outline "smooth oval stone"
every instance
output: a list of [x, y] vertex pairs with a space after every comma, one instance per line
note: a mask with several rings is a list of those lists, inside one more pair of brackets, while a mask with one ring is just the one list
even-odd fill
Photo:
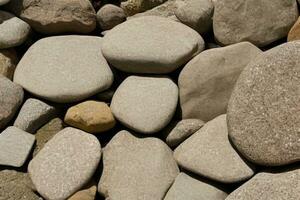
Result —
[[28, 171], [33, 182], [38, 192], [46, 199], [65, 199], [67, 198], [80, 189], [89, 181], [98, 166], [101, 155], [101, 147], [97, 138], [92, 135], [74, 128], [65, 128], [54, 136], [39, 152], [31, 161], [28, 167]]
[[206, 50], [198, 55], [189, 62], [187, 64], [180, 73], [178, 81], [180, 94], [180, 104], [182, 112], [182, 116], [184, 119], [193, 118], [197, 118], [205, 121], [209, 121], [222, 114], [226, 113], [228, 102], [235, 84], [240, 74], [250, 61], [260, 54], [262, 51], [250, 43], [246, 42], [236, 44], [225, 47]]
[[123, 9], [115, 5], [111, 4], [105, 4], [107, 5], [102, 6], [100, 10], [97, 13], [97, 20], [102, 30], [109, 30], [111, 29], [117, 25], [125, 21], [126, 20], [126, 16]]
[[180, 173], [172, 154], [172, 150], [167, 145], [157, 138], [138, 138], [125, 131], [121, 131], [111, 139], [104, 149], [103, 154], [103, 170], [98, 187], [99, 192], [104, 195], [106, 199], [138, 200], [142, 199], [147, 200], [155, 200], [162, 199], [176, 177]]
[[82, 100], [106, 89], [109, 88], [113, 81], [113, 75], [111, 70], [101, 53], [102, 40], [100, 37], [88, 36], [57, 36], [42, 39], [32, 45], [23, 57], [17, 66], [14, 76], [14, 82], [18, 83], [28, 91], [35, 95], [48, 100], [61, 103], [72, 102]]
[[4, 49], [13, 47], [21, 45], [27, 38], [31, 30], [29, 25], [25, 22], [18, 18], [12, 14], [4, 11], [0, 11], [0, 49]]
[[0, 129], [5, 128], [6, 125], [13, 117], [22, 103], [23, 101], [24, 93], [23, 89], [19, 85], [12, 82], [4, 76], [0, 75], [0, 97], [1, 101], [0, 106]]
[[223, 0], [219, 0], [214, 3], [215, 6], [213, 20], [213, 28], [215, 37], [221, 44], [226, 45], [232, 44], [244, 41], [248, 41], [258, 46], [265, 46], [279, 39], [286, 37], [290, 29], [298, 17], [298, 9], [296, 0]]
[[176, 109], [178, 98], [178, 89], [175, 83], [170, 79], [166, 77], [153, 77], [131, 76], [122, 82], [114, 94], [111, 104], [111, 108], [114, 115], [119, 121], [127, 127], [135, 131], [147, 134], [151, 134], [157, 132], [166, 126], [172, 118]]
[[254, 173], [254, 171], [232, 147], [228, 138], [228, 134], [226, 120], [226, 115], [221, 115], [206, 124], [198, 131], [182, 143], [175, 149], [174, 154], [175, 159], [180, 166], [194, 173], [201, 175], [210, 179], [224, 183], [234, 183], [249, 179]]
[[244, 69], [237, 82], [228, 106], [228, 123], [229, 135], [233, 143], [240, 152], [248, 159], [253, 162], [261, 165], [274, 166], [289, 164], [300, 160], [300, 109], [299, 105], [300, 99], [300, 42], [290, 42], [274, 48], [260, 55]]
[[165, 74], [173, 71], [204, 49], [204, 42], [201, 36], [195, 31], [187, 26], [175, 21], [161, 17], [153, 16], [149, 16], [145, 17], [140, 17], [130, 20], [119, 25], [105, 34], [102, 49], [103, 54], [105, 57], [113, 66], [122, 71], [134, 73], [144, 73]]
[[230, 194], [225, 200], [294, 200], [299, 199], [300, 195], [300, 186], [299, 182], [300, 174], [300, 169], [295, 169], [290, 171], [278, 172], [262, 172], [257, 174], [252, 178]]

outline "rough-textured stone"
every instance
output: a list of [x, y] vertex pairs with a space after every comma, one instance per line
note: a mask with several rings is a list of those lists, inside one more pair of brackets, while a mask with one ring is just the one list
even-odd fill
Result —
[[25, 101], [25, 102], [21, 108], [17, 117], [14, 123], [14, 126], [27, 132], [32, 133], [33, 133], [39, 128], [55, 117], [56, 111], [54, 107], [47, 104], [37, 99], [30, 98]]
[[44, 146], [52, 137], [64, 128], [62, 120], [58, 118], [55, 118], [48, 123], [46, 124], [42, 127], [35, 133], [36, 141], [36, 145], [34, 149], [33, 156], [35, 156]]
[[3, 200], [42, 200], [42, 198], [38, 197], [32, 190], [33, 186], [31, 181], [27, 173], [18, 172], [13, 170], [1, 170], [0, 173], [0, 199]]
[[0, 75], [2, 75], [12, 80], [13, 76], [18, 60], [16, 53], [16, 51], [12, 49], [2, 49], [4, 50], [0, 50]]
[[114, 95], [111, 104], [111, 108], [114, 115], [122, 124], [138, 132], [149, 134], [157, 132], [166, 126], [170, 121], [175, 112], [178, 99], [178, 89], [175, 83], [170, 79], [166, 77], [152, 77], [130, 76], [121, 83]]
[[227, 197], [227, 193], [220, 189], [206, 182], [199, 180], [196, 179], [184, 173], [181, 173], [176, 177], [175, 181], [169, 190], [164, 199], [165, 200], [185, 200], [183, 199], [190, 200], [223, 200]]
[[1, 6], [8, 3], [10, 0], [0, 0], [0, 6]]
[[233, 143], [240, 152], [248, 159], [255, 163], [263, 165], [283, 165], [295, 162], [300, 160], [300, 109], [299, 105], [300, 99], [300, 42], [290, 42], [274, 48], [260, 55], [244, 69], [237, 82], [228, 105], [228, 123], [229, 135]]
[[299, 182], [300, 178], [300, 169], [293, 170], [279, 173], [270, 173], [264, 172], [256, 174], [253, 178], [241, 186], [230, 194], [226, 199], [227, 200], [286, 200], [294, 200], [299, 199], [300, 193], [300, 186]]
[[113, 74], [101, 53], [102, 40], [100, 37], [88, 36], [58, 36], [41, 39], [33, 45], [32, 45], [22, 58], [17, 66], [14, 76], [14, 81], [22, 86], [31, 93], [40, 97], [56, 102], [70, 102], [82, 100], [97, 93], [109, 88], [113, 81]]
[[174, 159], [173, 160], [172, 152], [167, 145], [157, 138], [137, 138], [126, 131], [121, 131], [115, 136], [113, 138], [104, 149], [103, 154], [103, 172], [99, 183], [98, 190], [107, 198], [112, 200], [116, 199], [129, 200], [138, 200], [142, 199], [153, 200], [162, 199], [176, 177], [179, 173], [179, 170]]
[[226, 120], [226, 115], [221, 115], [206, 124], [198, 131], [182, 143], [175, 149], [174, 156], [179, 165], [188, 170], [195, 173], [220, 182], [229, 183], [239, 182], [250, 178], [254, 173], [253, 169], [244, 161], [231, 145], [228, 136]]
[[176, 17], [183, 23], [187, 25], [195, 30], [200, 33], [206, 33], [212, 26], [212, 22], [214, 6], [211, 0], [189, 0], [185, 2], [185, 5], [178, 8], [175, 13]]
[[92, 182], [90, 183], [82, 189], [77, 192], [67, 199], [68, 200], [95, 200], [96, 192], [97, 192], [97, 188], [96, 183]]
[[0, 135], [0, 165], [5, 165], [17, 167], [21, 167], [25, 162], [32, 148], [35, 141], [35, 137], [32, 135], [20, 129], [11, 126], [11, 127], [6, 128]]
[[290, 31], [289, 31], [287, 40], [290, 41], [299, 40], [300, 38], [300, 16], [293, 26]]
[[115, 120], [113, 115], [112, 114], [111, 110], [106, 103], [102, 102], [92, 101], [86, 101], [84, 102], [76, 105], [68, 109], [64, 120], [66, 124], [70, 125], [90, 133], [97, 133], [107, 131], [113, 128], [115, 124]]
[[0, 39], [0, 49], [3, 49], [17, 46], [23, 43], [27, 38], [30, 32], [30, 26], [25, 22], [10, 13], [4, 11], [0, 11]]
[[191, 135], [200, 129], [204, 124], [204, 122], [198, 119], [185, 119], [180, 121], [179, 121], [172, 130], [168, 133], [166, 138], [166, 142], [169, 146], [174, 147], [181, 143], [183, 141]]
[[31, 161], [28, 167], [28, 171], [35, 187], [40, 194], [47, 199], [66, 199], [81, 188], [90, 180], [96, 169], [100, 160], [101, 154], [101, 148], [99, 142], [95, 136], [73, 128], [65, 128], [54, 136], [39, 152]]
[[117, 6], [110, 4], [105, 4], [97, 13], [97, 20], [100, 25], [100, 26], [102, 29], [103, 30], [107, 30], [111, 29], [117, 25], [125, 21], [126, 20], [126, 16], [123, 9]]
[[258, 46], [264, 46], [270, 44], [270, 43], [286, 36], [296, 20], [297, 20], [298, 16], [297, 2], [294, 0], [234, 0], [236, 1], [228, 0], [220, 0], [215, 2], [215, 7], [213, 19], [213, 27], [216, 40], [225, 45], [236, 43], [243, 41], [248, 41]]
[[12, 0], [8, 5], [8, 9], [15, 13], [18, 16], [28, 23], [35, 31], [46, 34], [73, 33], [88, 33], [94, 30], [96, 26], [96, 14], [94, 9], [92, 5], [89, 0], [38, 0], [40, 1], [32, 0]]
[[0, 129], [4, 128], [8, 122], [12, 119], [19, 107], [22, 103], [24, 94], [23, 89], [18, 85], [12, 82], [4, 76], [0, 75], [0, 97], [1, 101], [0, 106]]
[[104, 56], [113, 66], [122, 71], [134, 73], [155, 73], [162, 74], [172, 72], [204, 49], [204, 42], [201, 36], [197, 32], [181, 23], [161, 17], [153, 16], [148, 16], [146, 17], [140, 17], [124, 22], [108, 32], [104, 37], [103, 41], [102, 50]]
[[123, 0], [123, 2], [121, 2], [121, 7], [122, 7], [128, 16], [133, 15], [137, 13], [143, 12], [159, 5], [163, 3], [168, 0]]
[[221, 114], [226, 113], [228, 102], [234, 86], [242, 70], [246, 67], [249, 62], [261, 53], [259, 49], [253, 45], [247, 42], [244, 42], [221, 48], [217, 48], [205, 51], [201, 53], [189, 62], [180, 73], [179, 78], [180, 103], [183, 117], [184, 119], [191, 118], [197, 118], [206, 121], [211, 120]]

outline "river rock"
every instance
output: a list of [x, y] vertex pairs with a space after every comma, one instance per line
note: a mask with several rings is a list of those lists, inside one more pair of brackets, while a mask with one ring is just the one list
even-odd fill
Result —
[[123, 8], [127, 15], [131, 16], [137, 13], [143, 12], [159, 5], [163, 3], [168, 0], [150, 0], [152, 1], [146, 0], [123, 0], [121, 3], [121, 7]]
[[179, 170], [174, 159], [173, 158], [171, 149], [167, 145], [157, 138], [137, 138], [126, 131], [122, 131], [116, 134], [103, 150], [103, 172], [98, 187], [99, 192], [109, 199], [135, 200], [144, 199], [151, 200], [162, 199], [176, 177], [179, 173]]
[[65, 128], [54, 136], [39, 152], [31, 161], [28, 167], [28, 171], [33, 182], [38, 192], [46, 199], [65, 199], [69, 197], [80, 189], [90, 180], [96, 169], [100, 160], [101, 154], [101, 147], [97, 138], [92, 135], [74, 128]]
[[298, 13], [297, 2], [294, 0], [239, 0], [231, 1], [233, 0], [219, 0], [214, 3], [215, 7], [213, 19], [213, 28], [215, 37], [221, 44], [226, 45], [237, 43], [243, 41], [248, 41], [258, 46], [263, 47], [277, 40], [287, 36], [290, 29], [298, 18]]
[[229, 135], [233, 143], [240, 152], [248, 159], [253, 162], [261, 165], [274, 166], [283, 165], [295, 162], [300, 161], [300, 111], [299, 107], [300, 97], [300, 42], [291, 42], [276, 47], [260, 55], [244, 69], [237, 82], [228, 106], [228, 123]]
[[102, 40], [100, 37], [90, 36], [56, 36], [41, 39], [31, 46], [22, 58], [16, 68], [14, 78], [14, 82], [18, 83], [31, 93], [42, 98], [52, 101], [62, 103], [78, 101], [89, 97], [110, 87], [113, 81], [113, 75], [111, 70], [101, 53]]
[[110, 4], [105, 4], [97, 13], [97, 20], [102, 30], [107, 30], [111, 29], [117, 25], [125, 21], [126, 20], [126, 16], [123, 9], [117, 6]]
[[151, 134], [159, 131], [165, 127], [171, 120], [175, 112], [178, 99], [178, 89], [175, 83], [170, 79], [166, 77], [153, 77], [131, 76], [122, 82], [122, 83], [117, 89], [113, 97], [111, 104], [111, 108], [114, 115], [119, 121], [127, 127], [135, 131], [147, 134]]
[[0, 75], [2, 75], [12, 80], [15, 69], [18, 62], [18, 57], [17, 59], [16, 51], [12, 49], [2, 49], [4, 50], [0, 50]]
[[204, 121], [208, 121], [222, 114], [226, 113], [228, 102], [237, 79], [242, 71], [247, 65], [252, 60], [262, 52], [259, 49], [250, 43], [246, 42], [236, 44], [221, 48], [216, 48], [204, 51], [194, 58], [184, 67], [179, 76], [178, 85], [179, 83], [180, 99], [180, 104], [182, 112], [182, 116], [184, 119], [193, 118], [197, 118]]
[[0, 0], [0, 6], [1, 6], [8, 3], [10, 0]]
[[201, 36], [194, 30], [178, 22], [161, 17], [151, 16], [139, 17], [125, 22], [119, 25], [105, 34], [102, 49], [103, 54], [108, 61], [110, 63], [119, 70], [132, 73], [142, 73], [163, 74], [172, 72], [204, 49], [204, 42]]
[[293, 26], [289, 32], [287, 40], [290, 41], [299, 40], [300, 38], [300, 16]]

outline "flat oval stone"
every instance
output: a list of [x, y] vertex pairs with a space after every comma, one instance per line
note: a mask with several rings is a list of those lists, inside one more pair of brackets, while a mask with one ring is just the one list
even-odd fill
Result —
[[17, 66], [14, 77], [14, 82], [18, 83], [31, 93], [42, 98], [52, 101], [62, 103], [78, 101], [84, 99], [104, 90], [109, 88], [113, 81], [113, 75], [111, 70], [101, 53], [102, 40], [100, 37], [88, 36], [57, 36], [42, 39], [33, 44], [25, 54]]
[[170, 121], [175, 112], [178, 99], [178, 89], [175, 83], [170, 79], [166, 77], [152, 77], [134, 76], [130, 76], [122, 82], [114, 94], [111, 104], [111, 108], [114, 115], [122, 124], [135, 131], [147, 134], [151, 134], [157, 132], [166, 126]]
[[65, 128], [54, 136], [39, 152], [31, 161], [28, 167], [28, 171], [33, 182], [38, 192], [46, 199], [65, 199], [67, 198], [80, 189], [89, 181], [98, 166], [101, 155], [101, 147], [97, 138], [92, 135], [74, 128]]
[[4, 11], [0, 11], [0, 39], [0, 49], [4, 49], [21, 45], [27, 38], [29, 34], [31, 29], [29, 25], [25, 22], [12, 14]]
[[102, 49], [103, 54], [105, 57], [113, 66], [122, 71], [134, 73], [144, 73], [165, 74], [173, 71], [204, 49], [204, 42], [201, 36], [195, 31], [187, 26], [175, 21], [161, 17], [153, 16], [149, 16], [145, 17], [140, 17], [124, 22], [108, 32], [104, 37]]
[[247, 66], [241, 74], [237, 82], [228, 105], [228, 123], [229, 135], [233, 143], [240, 152], [248, 159], [253, 162], [261, 165], [274, 166], [289, 164], [300, 160], [300, 108], [299, 104], [300, 100], [300, 42], [290, 42], [274, 48], [260, 55]]

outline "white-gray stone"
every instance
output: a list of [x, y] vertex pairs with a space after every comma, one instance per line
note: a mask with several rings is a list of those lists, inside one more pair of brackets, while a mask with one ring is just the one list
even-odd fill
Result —
[[130, 76], [122, 82], [114, 94], [111, 104], [111, 108], [114, 115], [122, 124], [135, 131], [147, 134], [151, 134], [159, 131], [169, 123], [175, 112], [178, 100], [178, 89], [175, 83], [169, 77], [157, 77], [135, 76]]
[[37, 99], [36, 99], [31, 98], [26, 100], [21, 109], [14, 123], [14, 126], [19, 128], [27, 132], [32, 133], [33, 133], [39, 128], [55, 117], [56, 111], [54, 107], [47, 104]]
[[169, 190], [164, 199], [165, 200], [223, 200], [227, 197], [227, 193], [215, 186], [203, 181], [194, 178], [184, 173], [180, 173], [176, 178], [175, 181]]
[[103, 172], [98, 187], [99, 192], [108, 199], [113, 200], [157, 200], [162, 199], [176, 177], [179, 173], [178, 167], [173, 157], [171, 149], [162, 141], [156, 138], [139, 138], [135, 137], [126, 131], [121, 131], [114, 136], [103, 150]]
[[33, 182], [37, 190], [44, 198], [54, 200], [61, 200], [66, 199], [85, 185], [93, 175], [99, 163], [101, 155], [101, 147], [99, 141], [95, 136], [74, 128], [65, 128], [54, 136], [51, 140], [47, 142], [43, 148], [39, 152], [31, 161], [28, 167], [28, 171]]
[[29, 25], [25, 22], [18, 18], [12, 14], [4, 11], [0, 11], [0, 49], [4, 49], [12, 47], [18, 46], [24, 42], [27, 38], [29, 34], [31, 29]]
[[177, 147], [174, 152], [174, 156], [179, 165], [192, 172], [203, 176], [213, 180], [225, 183], [234, 183], [249, 179], [254, 173], [253, 169], [251, 168], [235, 150], [231, 145], [229, 140], [226, 119], [226, 115], [222, 115], [207, 123], [199, 130]]
[[30, 47], [17, 66], [14, 76], [14, 82], [18, 83], [31, 93], [42, 98], [52, 101], [62, 103], [78, 101], [84, 99], [109, 88], [113, 81], [113, 75], [111, 70], [101, 52], [102, 40], [100, 37], [90, 36], [58, 36], [54, 37], [49, 37], [40, 40]]
[[22, 104], [24, 95], [23, 89], [19, 85], [14, 83], [7, 78], [1, 75], [0, 76], [0, 102], [1, 100], [0, 107], [0, 129], [5, 128], [6, 124], [11, 120], [17, 111], [20, 105]]
[[166, 18], [154, 16], [149, 16], [145, 17], [140, 17], [124, 22], [108, 32], [104, 37], [102, 48], [103, 55], [113, 66], [122, 71], [134, 73], [142, 73], [163, 74], [168, 73], [173, 71], [185, 63], [204, 49], [204, 42], [201, 36], [191, 28], [180, 23]]
[[32, 148], [35, 141], [35, 137], [32, 135], [22, 130], [12, 126], [11, 126], [7, 128], [0, 134], [0, 165], [4, 165], [17, 167], [21, 167], [25, 162]]

